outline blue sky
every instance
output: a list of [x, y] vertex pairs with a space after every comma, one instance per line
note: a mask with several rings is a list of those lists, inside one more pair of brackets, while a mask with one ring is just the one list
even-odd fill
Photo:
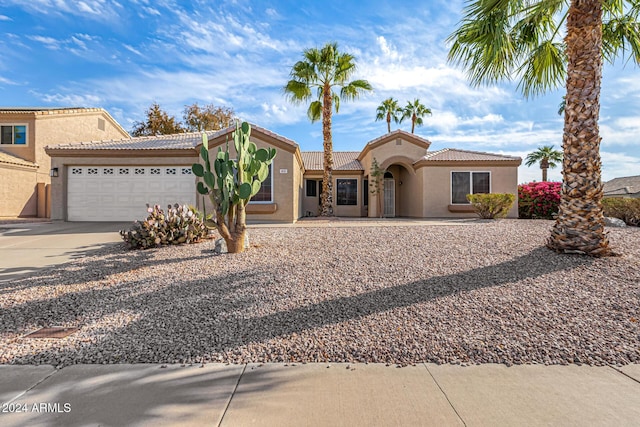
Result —
[[[262, 1], [83, 0], [1, 0], [0, 5], [0, 106], [79, 106], [104, 108], [129, 131], [152, 102], [158, 102], [165, 110], [181, 119], [183, 107], [194, 102], [232, 107], [240, 117], [299, 142], [302, 150], [322, 150], [321, 123], [309, 124], [305, 106], [291, 106], [281, 92], [293, 64], [301, 58], [303, 49], [337, 41], [341, 50], [354, 54], [358, 62], [357, 78], [369, 79], [375, 90], [352, 103], [343, 103], [333, 122], [334, 150], [361, 150], [366, 142], [386, 132], [386, 122], [375, 122], [375, 108], [391, 95], [403, 104], [417, 97], [434, 112], [415, 132], [433, 142], [430, 149], [457, 148], [523, 156], [543, 145], [561, 146], [563, 120], [557, 113], [563, 89], [527, 101], [517, 92], [515, 82], [477, 88], [468, 85], [464, 72], [447, 63], [447, 38], [459, 23], [464, 2], [457, 0], [420, 2], [350, 1], [305, 2], [284, 0]], [[604, 180], [640, 173], [640, 70], [632, 63], [619, 60], [613, 65], [605, 65], [601, 97], [601, 148]], [[519, 168], [519, 183], [541, 178], [538, 166]], [[560, 167], [550, 171], [549, 179], [560, 180]], [[410, 132], [410, 122], [399, 126]]]

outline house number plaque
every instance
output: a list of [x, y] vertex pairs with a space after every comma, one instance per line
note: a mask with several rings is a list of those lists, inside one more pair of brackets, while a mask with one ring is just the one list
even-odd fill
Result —
[[281, 169], [279, 170], [280, 174], [286, 174], [288, 173], [288, 169]]

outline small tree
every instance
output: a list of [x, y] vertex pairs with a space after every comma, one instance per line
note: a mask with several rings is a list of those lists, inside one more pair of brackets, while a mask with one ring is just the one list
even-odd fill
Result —
[[236, 129], [232, 135], [237, 156], [236, 161], [230, 157], [228, 141], [225, 152], [219, 147], [211, 169], [207, 134], [203, 133], [202, 147], [200, 153], [204, 165], [199, 163], [193, 164], [192, 169], [195, 175], [204, 179], [197, 183], [197, 189], [200, 194], [209, 196], [214, 208], [213, 219], [204, 221], [208, 228], [216, 228], [226, 243], [229, 254], [243, 252], [246, 229], [246, 218], [245, 207], [254, 195], [260, 190], [262, 182], [266, 180], [269, 174], [269, 167], [276, 155], [276, 149], [258, 149], [254, 143], [250, 141], [251, 127], [244, 121], [241, 125], [237, 122]]
[[371, 194], [375, 195], [377, 200], [376, 204], [378, 216], [381, 218], [382, 216], [382, 200], [380, 196], [382, 192], [382, 186], [385, 170], [380, 168], [376, 158], [374, 156], [370, 172], [370, 183], [371, 191], [370, 189]]
[[171, 116], [160, 107], [158, 103], [154, 102], [146, 111], [146, 120], [143, 122], [135, 122], [131, 133], [133, 137], [146, 136], [169, 135], [184, 132], [184, 129], [174, 116]]
[[224, 129], [228, 127], [232, 124], [234, 117], [234, 113], [233, 109], [227, 107], [210, 104], [200, 107], [197, 102], [191, 105], [185, 106], [183, 114], [184, 123], [188, 131], [195, 132]]

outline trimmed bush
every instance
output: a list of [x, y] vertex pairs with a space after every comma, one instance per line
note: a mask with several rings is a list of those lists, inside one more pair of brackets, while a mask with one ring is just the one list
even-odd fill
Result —
[[640, 199], [634, 198], [605, 198], [601, 200], [605, 216], [618, 218], [624, 221], [627, 225], [640, 226]]
[[151, 207], [147, 204], [149, 215], [144, 222], [135, 221], [130, 231], [120, 230], [121, 237], [131, 248], [144, 249], [165, 245], [172, 245], [186, 243], [196, 243], [207, 236], [208, 230], [204, 224], [203, 217], [195, 208], [184, 205], [175, 204], [172, 208], [169, 204], [166, 214], [158, 205]]
[[560, 201], [562, 183], [558, 182], [534, 182], [527, 184], [518, 185], [518, 209], [519, 217], [529, 219], [534, 218], [551, 219], [557, 214]]
[[515, 199], [515, 195], [506, 193], [491, 193], [489, 194], [470, 194], [466, 196], [478, 215], [482, 218], [487, 219], [502, 218], [506, 216]]

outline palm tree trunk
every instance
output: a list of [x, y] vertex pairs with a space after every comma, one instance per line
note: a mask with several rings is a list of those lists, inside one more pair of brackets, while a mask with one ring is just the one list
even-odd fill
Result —
[[390, 133], [390, 126], [391, 118], [390, 113], [387, 113], [387, 118], [386, 122], [387, 120], [388, 129], [388, 133]]
[[324, 165], [321, 198], [321, 209], [320, 216], [333, 216], [332, 197], [332, 174], [333, 164], [332, 145], [331, 124], [332, 104], [331, 87], [326, 83], [323, 89], [323, 108], [322, 112], [323, 134]]
[[604, 221], [601, 201], [603, 193], [601, 178], [601, 164], [599, 150], [600, 140], [598, 123], [599, 113], [599, 101], [602, 71], [602, 11], [601, 0], [571, 0], [567, 23], [567, 35], [565, 39], [567, 47], [568, 65], [567, 90], [565, 112], [565, 123], [563, 137], [563, 184], [558, 216], [546, 245], [555, 251], [567, 253], [581, 253], [593, 256], [605, 256], [611, 253], [604, 228]]
[[542, 168], [542, 182], [547, 182], [547, 168]]
[[412, 124], [411, 133], [413, 134], [414, 132], [416, 120], [417, 118], [415, 114], [412, 117]]

